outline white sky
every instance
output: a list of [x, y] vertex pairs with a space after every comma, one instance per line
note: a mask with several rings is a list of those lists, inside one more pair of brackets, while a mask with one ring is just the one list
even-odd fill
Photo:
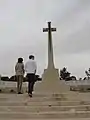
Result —
[[48, 41], [47, 38], [47, 33], [43, 33], [42, 31], [43, 27], [47, 27], [47, 21], [52, 21], [52, 26], [57, 28], [57, 32], [53, 34], [54, 58], [55, 56], [55, 66], [61, 70], [64, 66], [68, 68], [69, 72], [78, 77], [84, 77], [85, 75], [84, 71], [88, 69], [90, 66], [90, 0], [0, 0], [0, 71], [1, 75], [9, 75], [9, 76], [14, 74], [14, 66], [16, 62], [18, 57], [23, 57], [25, 62], [30, 54], [35, 54], [38, 65], [38, 69], [37, 73], [42, 74], [44, 69], [47, 65], [47, 45]]

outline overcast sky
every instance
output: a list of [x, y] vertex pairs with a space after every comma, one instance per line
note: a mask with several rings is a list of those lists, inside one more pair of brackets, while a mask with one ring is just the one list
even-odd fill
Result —
[[57, 28], [57, 32], [53, 33], [53, 38], [54, 54], [55, 64], [56, 68], [62, 69], [64, 66], [68, 68], [69, 72], [78, 77], [84, 77], [85, 75], [84, 71], [88, 69], [90, 66], [90, 0], [0, 0], [0, 71], [1, 75], [14, 75], [14, 66], [16, 63], [18, 57], [23, 57], [25, 62], [28, 58], [29, 54], [33, 54], [36, 56], [36, 60], [38, 65], [38, 69], [37, 73], [42, 75], [44, 68], [48, 67], [47, 66], [47, 46], [48, 40], [47, 33], [43, 33], [42, 29], [44, 28], [42, 27], [47, 27], [47, 21], [52, 21], [52, 27], [56, 27]]

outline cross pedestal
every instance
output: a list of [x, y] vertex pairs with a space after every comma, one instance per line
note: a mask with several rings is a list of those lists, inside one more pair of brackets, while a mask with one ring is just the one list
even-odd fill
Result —
[[52, 69], [45, 69], [43, 75], [42, 74], [42, 79], [41, 83], [39, 83], [38, 89], [35, 90], [38, 91], [40, 93], [45, 93], [58, 94], [65, 93], [69, 91], [69, 87], [67, 85], [66, 86], [64, 81], [60, 81], [59, 76], [58, 69], [54, 69], [56, 68]]
[[60, 93], [69, 91], [69, 87], [67, 85], [66, 86], [64, 81], [60, 81], [59, 77], [59, 73], [58, 68], [57, 70], [54, 66], [53, 56], [53, 52], [52, 37], [51, 32], [56, 31], [56, 28], [51, 28], [51, 22], [48, 22], [48, 28], [44, 28], [43, 31], [44, 32], [48, 32], [48, 65], [47, 69], [45, 69], [43, 74], [42, 77], [42, 81], [38, 87], [39, 88], [35, 90], [41, 92], [46, 93], [44, 92], [48, 93], [52, 93], [52, 94], [56, 93]]

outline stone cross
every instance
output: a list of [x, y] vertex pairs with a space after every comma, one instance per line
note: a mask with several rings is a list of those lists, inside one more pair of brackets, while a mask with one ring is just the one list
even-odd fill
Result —
[[53, 54], [53, 50], [52, 39], [52, 32], [56, 31], [56, 28], [51, 28], [51, 22], [48, 22], [48, 28], [43, 28], [43, 32], [48, 32], [48, 69], [50, 69], [54, 68]]
[[59, 76], [59, 70], [55, 68], [53, 58], [53, 52], [52, 37], [52, 32], [57, 30], [55, 29], [57, 28], [51, 28], [51, 22], [48, 22], [48, 28], [43, 28], [43, 32], [48, 32], [48, 65], [47, 69], [44, 69], [44, 71], [42, 75], [42, 80], [41, 84], [36, 87], [36, 91], [42, 94], [43, 92], [43, 94], [47, 94], [47, 93], [52, 95], [55, 94], [60, 94], [61, 92], [65, 92], [69, 91], [69, 87], [62, 82], [64, 81], [60, 81]]

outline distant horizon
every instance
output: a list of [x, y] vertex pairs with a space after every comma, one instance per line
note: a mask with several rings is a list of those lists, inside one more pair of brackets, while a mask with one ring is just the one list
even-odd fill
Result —
[[[68, 70], [68, 67], [67, 70], [69, 73], [70, 72], [72, 77], [73, 76], [75, 76], [78, 80], [79, 78], [83, 78], [87, 77], [85, 73], [85, 70], [84, 73], [83, 77], [77, 77], [77, 76], [72, 74], [72, 73], [73, 72], [69, 71]], [[6, 74], [2, 74], [2, 76], [0, 73], [1, 77], [9, 77], [9, 78], [15, 75], [15, 74], [10, 75]], [[43, 73], [42, 74], [36, 73], [37, 76], [38, 74], [41, 78]], [[60, 74], [60, 70], [62, 69], [59, 69], [59, 76]], [[25, 77], [26, 76], [26, 72], [24, 76]]]

